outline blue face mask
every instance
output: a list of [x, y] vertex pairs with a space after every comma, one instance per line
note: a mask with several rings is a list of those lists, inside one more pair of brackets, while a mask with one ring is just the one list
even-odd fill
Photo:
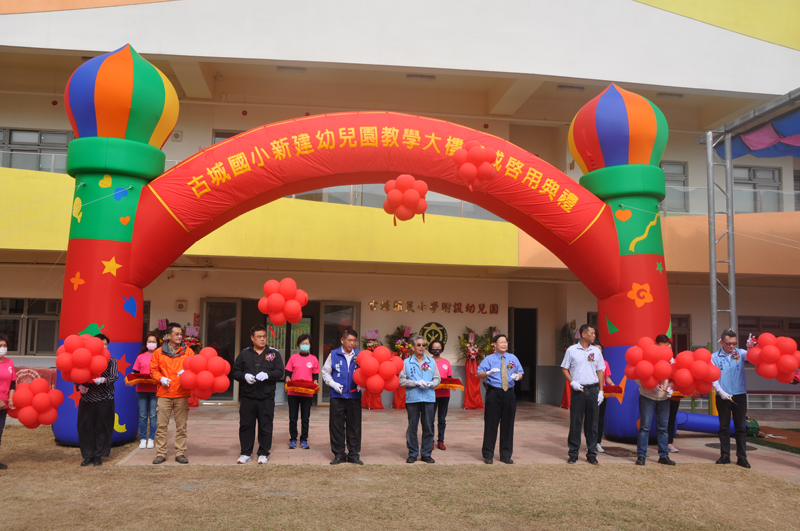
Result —
[[310, 345], [306, 344], [301, 344], [299, 347], [300, 351], [305, 353], [310, 352]]

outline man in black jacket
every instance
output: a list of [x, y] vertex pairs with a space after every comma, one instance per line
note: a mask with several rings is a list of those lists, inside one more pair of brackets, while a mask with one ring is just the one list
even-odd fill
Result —
[[256, 420], [258, 424], [258, 464], [267, 464], [272, 439], [276, 383], [284, 376], [284, 363], [278, 350], [266, 346], [267, 332], [264, 326], [257, 325], [251, 328], [251, 340], [254, 345], [243, 350], [235, 360], [231, 376], [240, 383], [240, 424], [239, 433], [241, 454], [236, 463], [244, 464], [250, 461], [254, 445]]

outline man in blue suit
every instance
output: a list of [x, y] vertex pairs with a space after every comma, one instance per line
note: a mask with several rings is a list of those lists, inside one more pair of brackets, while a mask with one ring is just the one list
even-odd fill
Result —
[[[355, 347], [358, 336], [357, 332], [351, 328], [346, 328], [341, 335], [341, 347], [332, 351], [324, 364], [322, 371], [323, 380], [330, 388], [330, 404], [329, 427], [331, 449], [334, 455], [331, 466], [346, 462], [363, 465], [360, 459], [361, 439], [361, 389], [353, 382], [353, 374], [358, 367], [357, 360], [358, 351]], [[346, 441], [347, 453], [345, 453], [345, 437]]]

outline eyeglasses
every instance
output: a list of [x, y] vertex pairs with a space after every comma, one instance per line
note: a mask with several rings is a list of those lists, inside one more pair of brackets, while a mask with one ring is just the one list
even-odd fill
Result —
[[723, 342], [724, 345], [729, 346], [736, 346], [737, 344], [737, 342], [735, 341], [733, 342]]
[[426, 343], [417, 343], [415, 346], [427, 347], [429, 345]]

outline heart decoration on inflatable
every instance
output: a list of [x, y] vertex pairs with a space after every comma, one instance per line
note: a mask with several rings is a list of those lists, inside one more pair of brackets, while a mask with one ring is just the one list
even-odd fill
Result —
[[80, 384], [89, 382], [99, 377], [106, 369], [111, 356], [101, 339], [87, 334], [68, 336], [57, 350], [56, 367], [61, 371], [62, 377], [65, 381]]
[[194, 390], [193, 394], [197, 399], [206, 400], [214, 393], [223, 393], [229, 388], [230, 382], [228, 376], [231, 369], [230, 363], [223, 358], [219, 357], [217, 351], [211, 347], [205, 347], [196, 355], [187, 357], [183, 363], [183, 372], [180, 377], [180, 385], [187, 389]]
[[295, 281], [290, 278], [285, 278], [279, 282], [275, 280], [268, 280], [264, 286], [264, 296], [259, 300], [258, 307], [261, 312], [268, 315], [271, 323], [277, 326], [283, 326], [287, 321], [293, 324], [299, 323], [302, 318], [302, 309], [308, 302], [308, 295], [303, 289], [298, 289]]
[[51, 388], [47, 380], [39, 377], [28, 383], [19, 383], [16, 387], [13, 397], [14, 408], [8, 410], [9, 416], [18, 419], [26, 428], [34, 429], [42, 425], [52, 425], [57, 419], [58, 415], [57, 408], [64, 400], [64, 394], [59, 390]]
[[494, 165], [497, 155], [495, 149], [482, 147], [479, 142], [473, 140], [465, 143], [463, 148], [456, 151], [453, 155], [453, 159], [458, 168], [458, 175], [466, 181], [471, 191], [474, 191], [473, 187], [479, 190], [495, 176], [498, 170]]
[[399, 386], [399, 380], [398, 376], [403, 367], [402, 363], [397, 363], [393, 361], [394, 356], [386, 346], [379, 346], [372, 352], [365, 350], [361, 351], [357, 357], [358, 368], [353, 375], [353, 381], [373, 395], [378, 395], [383, 391], [394, 392]]
[[794, 339], [782, 336], [777, 337], [769, 333], [763, 333], [758, 336], [756, 346], [747, 350], [747, 361], [754, 365], [757, 374], [767, 379], [775, 379], [782, 383], [792, 383], [794, 375], [800, 365], [800, 353], [797, 349], [797, 344]]
[[384, 187], [387, 197], [383, 205], [384, 211], [389, 214], [394, 216], [394, 225], [397, 226], [397, 218], [401, 221], [407, 221], [413, 219], [414, 215], [422, 214], [424, 223], [424, 215], [427, 208], [426, 196], [428, 189], [427, 184], [421, 180], [416, 180], [412, 175], [404, 174], [395, 179], [389, 180]]

